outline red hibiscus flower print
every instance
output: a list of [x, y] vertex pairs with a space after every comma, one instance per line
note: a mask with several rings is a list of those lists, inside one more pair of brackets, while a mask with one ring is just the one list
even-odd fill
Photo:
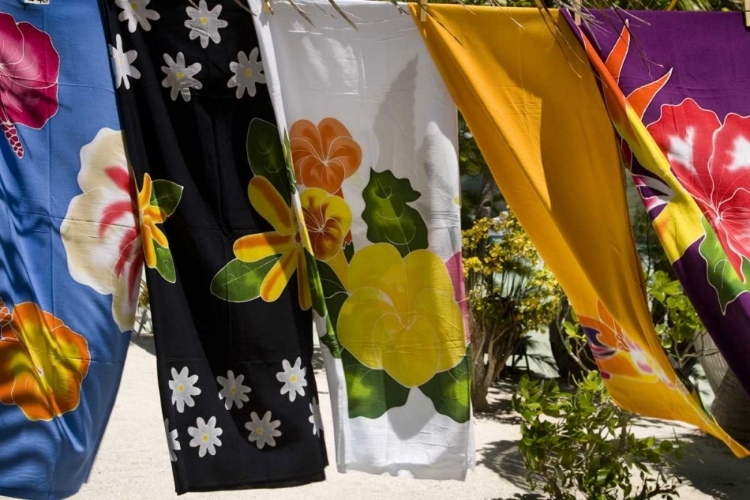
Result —
[[21, 159], [24, 155], [24, 149], [18, 136], [16, 125], [21, 124], [34, 129], [40, 129], [58, 111], [58, 82], [60, 63], [59, 55], [53, 46], [49, 35], [26, 22], [16, 23], [11, 15], [0, 12], [0, 127], [14, 152]]
[[669, 161], [673, 172], [683, 186], [694, 198], [717, 235], [732, 266], [744, 283], [745, 279], [741, 271], [743, 257], [750, 258], [750, 117], [742, 117], [736, 114], [728, 114], [722, 124], [714, 112], [703, 109], [692, 99], [687, 99], [678, 105], [663, 105], [660, 119], [647, 128]]

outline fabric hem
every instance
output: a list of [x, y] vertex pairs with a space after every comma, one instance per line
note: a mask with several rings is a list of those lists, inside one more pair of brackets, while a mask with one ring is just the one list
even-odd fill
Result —
[[379, 466], [355, 463], [349, 464], [338, 464], [337, 469], [339, 473], [345, 474], [351, 471], [361, 472], [376, 475], [389, 475], [395, 477], [406, 477], [419, 480], [450, 480], [465, 481], [468, 469], [473, 469], [474, 466], [468, 467], [462, 464], [460, 470], [453, 467], [437, 468], [427, 465], [420, 465], [402, 464], [398, 463]]
[[77, 494], [80, 490], [80, 487], [70, 490], [61, 490], [57, 491], [53, 490], [40, 490], [0, 487], [0, 496], [12, 498], [29, 499], [61, 499], [70, 497]]
[[284, 478], [270, 481], [261, 479], [256, 481], [241, 481], [234, 483], [219, 482], [202, 485], [191, 486], [186, 488], [175, 487], [176, 495], [181, 495], [191, 492], [203, 492], [252, 489], [270, 489], [300, 486], [316, 482], [321, 482], [325, 480], [325, 471], [322, 469], [317, 472]]

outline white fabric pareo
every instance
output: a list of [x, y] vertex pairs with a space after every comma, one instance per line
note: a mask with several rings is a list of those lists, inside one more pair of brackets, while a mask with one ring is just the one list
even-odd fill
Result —
[[[287, 1], [273, 1], [273, 15], [262, 8], [261, 0], [249, 0], [260, 43], [265, 76], [273, 102], [282, 142], [297, 120], [307, 120], [314, 125], [331, 116], [341, 123], [361, 149], [361, 161], [357, 169], [342, 182], [340, 194], [351, 209], [351, 241], [357, 252], [375, 243], [368, 236], [363, 193], [373, 173], [389, 171], [398, 179], [406, 179], [419, 196], [407, 204], [421, 215], [428, 232], [428, 251], [440, 258], [450, 270], [457, 303], [464, 301], [460, 261], [461, 244], [457, 142], [457, 110], [410, 15], [389, 3], [345, 0], [336, 2], [357, 26], [355, 31], [329, 3], [300, 0], [295, 2], [312, 21], [312, 26]], [[390, 408], [377, 418], [351, 416], [344, 364], [328, 347], [322, 345], [333, 405], [337, 460], [340, 473], [349, 470], [433, 479], [462, 479], [475, 462], [471, 406], [466, 404], [469, 419], [460, 422], [440, 411], [420, 387], [410, 387], [404, 404]], [[309, 187], [299, 184], [301, 194]], [[326, 331], [322, 322], [318, 331]]]

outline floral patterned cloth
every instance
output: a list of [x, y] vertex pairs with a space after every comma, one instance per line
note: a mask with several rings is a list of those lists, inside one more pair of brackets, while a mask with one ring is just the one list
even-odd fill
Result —
[[136, 202], [156, 340], [157, 370], [168, 446], [177, 492], [291, 486], [322, 480], [327, 463], [312, 363], [313, 341], [311, 308], [312, 296], [307, 271], [311, 243], [300, 230], [294, 195], [295, 189], [279, 138], [251, 15], [232, 0], [115, 0], [101, 0], [124, 134], [136, 178]]
[[82, 0], [70, 0], [39, 6], [6, 0], [0, 2], [0, 122], [4, 136], [0, 141], [0, 206], [0, 395], [0, 496], [41, 499], [73, 496], [87, 479], [117, 392], [135, 315], [142, 270], [141, 246], [132, 197], [132, 183], [122, 141], [102, 28], [96, 4]]
[[[649, 416], [689, 422], [725, 441], [739, 457], [749, 453], [723, 431], [704, 408], [695, 389], [674, 371], [660, 344], [647, 306], [641, 264], [634, 246], [617, 148], [603, 102], [597, 94], [596, 81], [585, 55], [558, 11], [550, 12], [561, 31], [550, 30], [546, 19], [535, 9], [501, 9], [430, 4], [430, 17], [419, 25], [443, 77], [473, 133], [505, 198], [565, 291], [590, 342], [597, 363], [613, 399], [624, 408]], [[412, 16], [419, 20], [418, 7], [411, 4]]]
[[[741, 13], [669, 13], [645, 12], [635, 17], [604, 11], [589, 13], [597, 27], [581, 36], [590, 59], [603, 78], [603, 88], [610, 116], [620, 136], [621, 151], [668, 257], [701, 319], [730, 367], [746, 390], [750, 392], [750, 211], [750, 102], [744, 82], [750, 80], [750, 37], [745, 31]], [[687, 35], [691, 39], [689, 44], [683, 43]]]
[[[467, 332], [462, 305], [465, 300], [460, 255], [460, 220], [456, 109], [411, 19], [389, 3], [348, 0], [337, 2], [357, 26], [357, 31], [327, 3], [308, 0], [294, 2], [313, 21], [310, 25], [289, 2], [273, 1], [273, 16], [264, 11], [260, 0], [250, 1], [260, 39], [266, 74], [290, 173], [296, 178], [300, 211], [296, 216], [306, 230], [314, 259], [308, 264], [313, 306], [333, 400], [338, 470], [354, 470], [437, 479], [461, 479], [474, 462]], [[249, 263], [262, 263], [274, 246], [288, 255], [295, 250], [288, 235], [291, 215], [273, 224], [276, 232], [241, 240], [234, 246], [237, 257]], [[269, 191], [259, 183], [258, 193]], [[320, 291], [324, 300], [315, 300]]]

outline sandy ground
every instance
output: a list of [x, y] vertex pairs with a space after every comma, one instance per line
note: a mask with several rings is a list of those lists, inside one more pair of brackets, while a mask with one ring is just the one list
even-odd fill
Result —
[[[495, 392], [497, 413], [476, 418], [477, 468], [470, 472], [465, 482], [449, 481], [421, 481], [355, 473], [339, 474], [332, 465], [327, 470], [327, 481], [301, 487], [277, 490], [251, 490], [239, 492], [186, 494], [185, 499], [325, 499], [354, 498], [358, 500], [399, 498], [418, 499], [457, 499], [532, 500], [544, 497], [528, 492], [525, 484], [521, 458], [516, 449], [516, 443], [520, 436], [517, 416], [510, 409], [508, 386], [501, 386]], [[177, 498], [174, 491], [159, 405], [153, 350], [153, 339], [143, 336], [132, 343], [116, 405], [88, 483], [75, 498], [84, 499], [160, 499]], [[691, 500], [716, 498], [721, 499], [750, 500], [750, 461], [737, 461], [720, 442], [696, 433], [686, 426], [673, 426], [659, 421], [644, 419], [638, 423], [638, 433], [643, 435], [670, 436], [674, 430], [689, 442], [686, 459], [675, 467], [675, 473], [682, 479], [681, 498]], [[321, 392], [321, 408], [326, 429], [331, 429], [331, 411], [324, 372], [316, 370], [317, 382]], [[332, 432], [326, 434], [330, 463], [335, 463]]]

